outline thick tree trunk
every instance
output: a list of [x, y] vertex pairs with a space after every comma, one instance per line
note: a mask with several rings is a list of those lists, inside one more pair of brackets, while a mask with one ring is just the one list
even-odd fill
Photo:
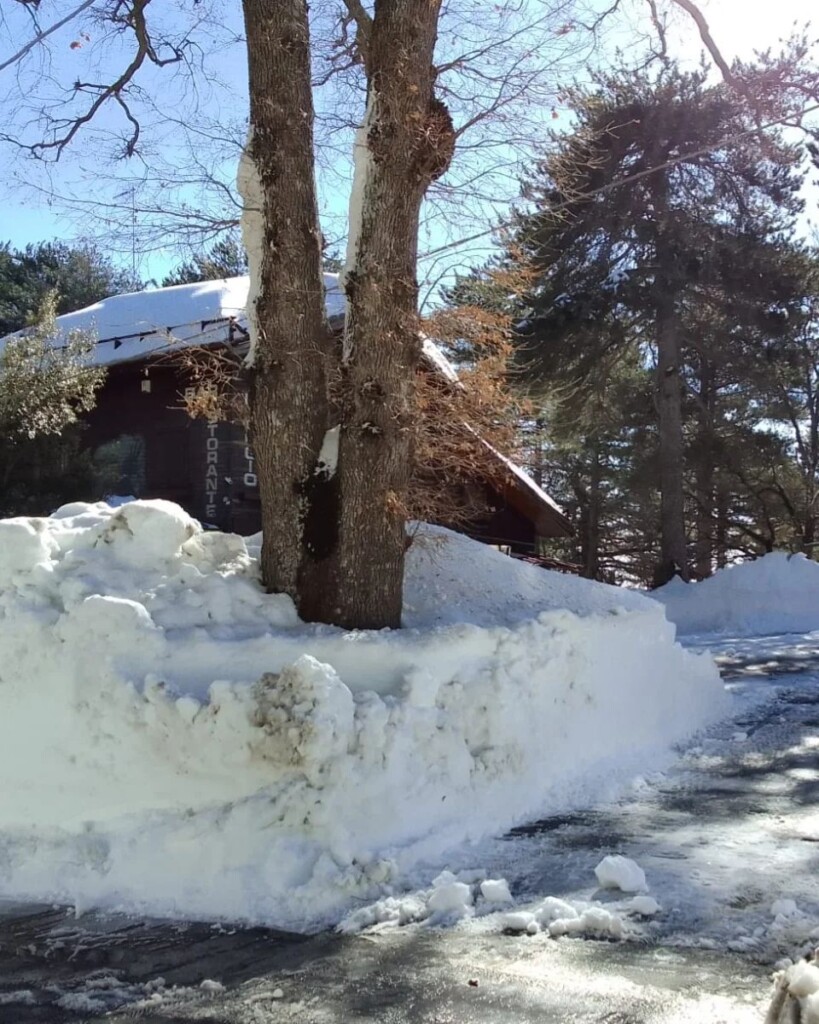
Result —
[[341, 366], [341, 430], [338, 468], [341, 500], [338, 545], [331, 562], [333, 570], [319, 599], [316, 616], [351, 628], [399, 627], [401, 617], [407, 493], [412, 469], [413, 392], [420, 351], [417, 318], [416, 260], [420, 206], [428, 184], [448, 167], [455, 138], [446, 108], [435, 100], [433, 56], [441, 0], [393, 0], [376, 4], [374, 18], [366, 36], [365, 64], [368, 80], [367, 114], [357, 140], [346, 272], [347, 312]]
[[[660, 558], [654, 574], [653, 586], [662, 586], [676, 574], [689, 579], [684, 510], [682, 396], [679, 339], [675, 296], [678, 273], [674, 254], [668, 198], [668, 179], [663, 171], [653, 178], [653, 195], [658, 228], [655, 244], [657, 267], [655, 286], [657, 365], [656, 395], [658, 418], [661, 507], [661, 545]], [[654, 155], [658, 165], [669, 155], [664, 149]]]
[[709, 577], [713, 571], [715, 502], [714, 485], [715, 464], [713, 438], [714, 389], [713, 370], [707, 359], [702, 359], [700, 370], [700, 399], [698, 441], [695, 466], [695, 484], [697, 508], [696, 527], [696, 538], [694, 550], [694, 567], [696, 576], [701, 579]]
[[599, 576], [600, 525], [602, 500], [601, 487], [602, 477], [599, 453], [599, 443], [595, 441], [593, 445], [593, 451], [590, 469], [582, 544], [583, 577], [590, 579], [595, 579]]
[[811, 557], [816, 540], [816, 517], [813, 511], [813, 505], [811, 504], [806, 511], [802, 534], [802, 551]]
[[718, 569], [725, 568], [728, 563], [728, 547], [729, 537], [728, 533], [730, 525], [729, 518], [729, 496], [725, 482], [719, 479], [717, 483], [716, 510], [716, 531], [715, 544], [716, 564]]
[[[267, 589], [292, 595], [301, 613], [309, 617], [309, 593], [327, 535], [313, 527], [335, 490], [331, 475], [317, 466], [328, 423], [327, 381], [329, 344], [321, 268], [321, 242], [314, 179], [309, 35], [306, 0], [243, 0], [249, 64], [250, 134], [239, 172], [239, 186], [244, 199], [243, 232], [250, 263], [251, 289], [247, 307], [252, 343], [250, 363], [251, 438], [257, 465], [263, 524], [262, 575]], [[334, 515], [326, 515], [326, 529], [332, 534]]]
[[657, 329], [657, 401], [659, 428], [660, 481], [661, 501], [661, 546], [660, 561], [655, 570], [654, 585], [661, 586], [677, 574], [688, 580], [688, 575], [684, 509], [682, 405], [679, 342], [673, 302], [663, 298], [658, 302]]

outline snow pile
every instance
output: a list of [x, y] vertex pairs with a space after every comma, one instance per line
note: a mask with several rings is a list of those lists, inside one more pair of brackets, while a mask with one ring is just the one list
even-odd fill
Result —
[[485, 918], [488, 929], [507, 933], [535, 935], [541, 932], [551, 937], [574, 936], [621, 939], [624, 935], [623, 920], [619, 915], [597, 904], [586, 901], [569, 901], [550, 896], [535, 904], [510, 910], [507, 905], [513, 901], [505, 879], [474, 881], [485, 872], [466, 871], [456, 875], [444, 870], [433, 882], [429, 889], [381, 899], [348, 915], [337, 928], [344, 933], [354, 933], [367, 929], [377, 931], [405, 925], [422, 923], [428, 926], [451, 924], [462, 919]]
[[736, 635], [761, 635], [783, 633], [801, 633], [819, 629], [819, 564], [801, 554], [791, 555], [781, 552], [775, 552], [758, 559], [719, 570], [714, 576], [700, 582], [687, 584], [677, 577], [665, 586], [651, 592], [651, 597], [664, 604], [668, 618], [677, 625], [679, 634], [710, 633], [728, 633]]
[[[552, 938], [575, 937], [622, 939], [629, 936], [627, 919], [650, 918], [662, 909], [654, 898], [644, 895], [604, 906], [596, 900], [570, 899], [548, 896], [535, 902], [509, 908], [514, 901], [506, 879], [488, 879], [484, 870], [461, 871], [456, 875], [447, 870], [437, 876], [428, 889], [385, 897], [348, 915], [337, 928], [345, 934], [366, 930], [378, 931], [413, 924], [434, 926], [479, 918], [483, 920], [483, 930], [499, 931], [508, 934], [545, 935]], [[605, 857], [595, 872], [600, 886], [619, 888], [626, 892], [636, 891], [638, 881], [642, 890], [647, 889], [644, 872], [634, 861], [615, 855]], [[600, 881], [602, 876], [611, 884]]]
[[[501, 624], [512, 626], [532, 619], [542, 610], [568, 610], [582, 617], [619, 615], [623, 612], [638, 612], [649, 615], [657, 624], [656, 607], [648, 597], [638, 592], [583, 579], [570, 574], [543, 570], [526, 562], [503, 555], [493, 548], [441, 527], [424, 525], [414, 538], [408, 562], [405, 595], [405, 624], [422, 626], [465, 622], [491, 627]], [[666, 637], [673, 634], [660, 627]]]
[[[357, 901], [390, 895], [422, 864], [443, 863], [446, 851], [531, 817], [607, 797], [647, 764], [669, 759], [671, 745], [726, 712], [726, 699], [711, 659], [684, 652], [656, 602], [528, 567], [446, 531], [421, 528], [409, 553], [407, 630], [355, 633], [300, 622], [288, 597], [264, 595], [257, 581], [256, 541], [203, 530], [179, 508], [163, 501], [135, 501], [114, 509], [104, 505], [67, 505], [50, 518], [0, 521], [0, 894], [125, 908], [166, 915], [250, 920], [302, 930], [337, 921]], [[435, 897], [441, 914], [467, 904], [457, 885]]]
[[624, 927], [622, 919], [619, 915], [599, 905], [581, 905], [554, 897], [547, 897], [530, 911], [515, 911], [501, 916], [500, 925], [503, 930], [534, 935], [541, 931], [553, 938], [559, 938], [564, 936], [620, 939], [624, 937]]

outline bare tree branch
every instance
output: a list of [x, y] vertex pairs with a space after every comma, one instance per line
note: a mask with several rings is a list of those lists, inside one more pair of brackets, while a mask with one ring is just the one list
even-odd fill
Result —
[[[372, 18], [363, 6], [360, 0], [344, 0], [349, 17], [356, 24], [356, 39], [354, 45], [362, 62], [366, 67], [370, 35], [372, 27]], [[346, 25], [342, 29], [346, 32]]]
[[40, 31], [13, 55], [0, 64], [0, 72], [21, 60], [24, 56], [54, 33], [77, 17], [84, 11], [92, 6], [94, 0], [85, 0], [64, 17], [47, 28]]
[[712, 35], [708, 24], [699, 6], [692, 0], [672, 0], [673, 3], [683, 10], [692, 18], [696, 25], [703, 43], [728, 84], [735, 84], [735, 77], [729, 65]]

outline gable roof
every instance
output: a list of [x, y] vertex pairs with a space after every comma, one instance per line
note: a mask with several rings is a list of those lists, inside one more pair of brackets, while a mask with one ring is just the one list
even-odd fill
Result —
[[[225, 341], [231, 324], [246, 333], [245, 307], [249, 290], [249, 277], [240, 276], [111, 296], [80, 310], [56, 318], [57, 333], [64, 334], [78, 330], [97, 335], [93, 360], [96, 365], [109, 366], [145, 359], [153, 354], [165, 353], [190, 345], [207, 345]], [[337, 275], [324, 274], [328, 315], [332, 318], [344, 314], [344, 296], [340, 289]]]
[[[92, 358], [95, 365], [110, 366], [141, 361], [153, 355], [165, 354], [187, 346], [226, 343], [236, 329], [247, 337], [246, 303], [249, 290], [249, 276], [244, 276], [174, 286], [112, 296], [78, 311], [56, 318], [58, 335], [80, 330], [97, 336]], [[509, 474], [509, 484], [501, 489], [505, 499], [534, 522], [543, 535], [569, 535], [572, 531], [570, 523], [558, 506], [522, 468], [492, 448], [492, 452], [501, 460]], [[337, 275], [325, 273], [324, 280], [327, 315], [331, 321], [339, 322], [345, 314], [345, 297]], [[457, 371], [437, 345], [428, 338], [423, 338], [423, 354], [428, 364], [451, 383], [459, 383]], [[1, 352], [6, 339], [0, 339]]]

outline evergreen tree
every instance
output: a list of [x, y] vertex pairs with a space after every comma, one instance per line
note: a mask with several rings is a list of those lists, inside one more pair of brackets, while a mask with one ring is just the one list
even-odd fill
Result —
[[84, 245], [73, 246], [62, 242], [42, 242], [14, 250], [8, 243], [0, 243], [0, 337], [21, 329], [32, 322], [49, 293], [54, 292], [56, 315], [74, 311], [114, 294], [139, 289], [142, 285], [92, 246]]
[[[242, 276], [248, 274], [248, 258], [237, 233], [233, 233], [218, 241], [208, 250], [193, 256], [191, 260], [184, 262], [162, 280], [162, 287]], [[344, 261], [334, 250], [323, 251], [323, 270], [328, 273], [339, 273], [343, 270]]]
[[183, 263], [163, 279], [162, 287], [242, 276], [248, 273], [248, 264], [247, 255], [238, 238], [234, 233], [216, 242], [208, 251], [196, 255], [190, 260]]
[[692, 364], [699, 364], [705, 385], [710, 364], [732, 336], [713, 332], [708, 352], [691, 343], [698, 336], [689, 313], [706, 308], [713, 317], [730, 316], [737, 326], [764, 324], [781, 281], [766, 275], [748, 254], [784, 238], [799, 207], [799, 152], [771, 133], [761, 140], [746, 102], [723, 86], [708, 86], [702, 73], [686, 74], [670, 66], [656, 78], [643, 72], [598, 79], [593, 89], [573, 92], [575, 128], [568, 137], [556, 139], [554, 151], [542, 161], [527, 191], [536, 211], [521, 218], [513, 241], [540, 274], [528, 298], [529, 309], [521, 331], [523, 364], [533, 378], [575, 390], [609, 356], [635, 344], [654, 371], [661, 509], [660, 552], [653, 579], [659, 585], [678, 572], [687, 578], [690, 570], [686, 510], [684, 421], [687, 375]]
[[105, 379], [105, 370], [88, 364], [94, 345], [93, 339], [80, 332], [73, 332], [55, 343], [56, 296], [52, 292], [45, 299], [34, 325], [15, 337], [6, 340], [0, 353], [0, 515], [46, 514], [66, 500], [93, 496], [93, 467], [89, 455], [81, 450], [79, 441], [80, 415], [93, 407], [96, 393]]

